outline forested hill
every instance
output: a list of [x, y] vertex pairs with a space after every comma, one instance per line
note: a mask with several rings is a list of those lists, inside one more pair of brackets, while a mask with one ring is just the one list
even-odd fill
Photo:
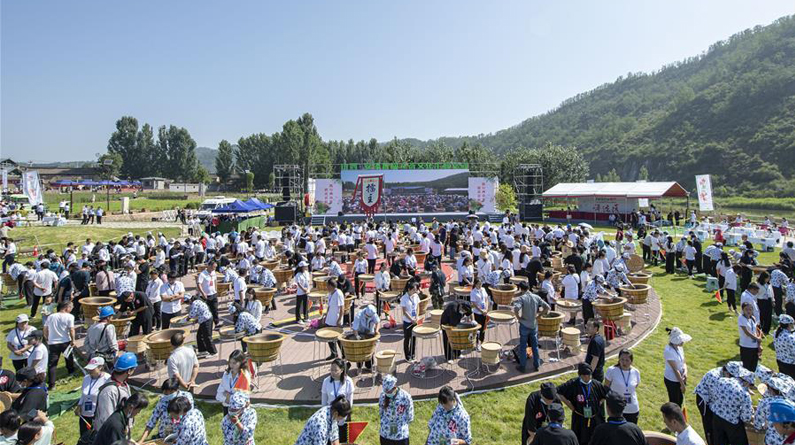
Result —
[[782, 18], [768, 26], [744, 31], [713, 45], [704, 54], [666, 66], [652, 74], [632, 74], [567, 100], [554, 110], [497, 133], [476, 137], [444, 138], [434, 141], [405, 140], [420, 147], [433, 142], [441, 142], [456, 147], [467, 141], [481, 144], [503, 155], [518, 147], [537, 148], [549, 143], [576, 147], [590, 163], [591, 176], [603, 175], [615, 168], [622, 180], [636, 180], [642, 165], [647, 167], [650, 180], [678, 180], [689, 189], [694, 189], [694, 174], [713, 173], [713, 184], [718, 191], [727, 186], [737, 192], [768, 195], [775, 194], [795, 196], [795, 16]]

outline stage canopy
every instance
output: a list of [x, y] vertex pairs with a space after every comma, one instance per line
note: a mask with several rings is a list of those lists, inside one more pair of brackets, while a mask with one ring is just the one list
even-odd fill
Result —
[[229, 204], [212, 210], [213, 213], [246, 213], [261, 210], [250, 205], [238, 199], [233, 202]]
[[665, 197], [688, 197], [688, 192], [676, 182], [616, 182], [598, 183], [559, 183], [543, 193], [543, 198], [599, 198], [604, 197], [636, 199], [640, 198], [657, 199]]
[[273, 206], [272, 204], [264, 203], [255, 197], [248, 200], [243, 203], [247, 205], [250, 207], [260, 210], [266, 210], [272, 208]]

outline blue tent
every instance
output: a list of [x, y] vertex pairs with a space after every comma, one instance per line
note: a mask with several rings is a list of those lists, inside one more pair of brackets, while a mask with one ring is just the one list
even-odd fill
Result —
[[243, 203], [246, 204], [253, 208], [255, 208], [258, 210], [265, 210], [269, 209], [273, 207], [273, 205], [261, 202], [261, 201], [256, 198], [252, 198], [248, 200]]
[[260, 209], [255, 208], [248, 204], [238, 199], [228, 205], [217, 208], [212, 211], [214, 213], [246, 213], [258, 210]]

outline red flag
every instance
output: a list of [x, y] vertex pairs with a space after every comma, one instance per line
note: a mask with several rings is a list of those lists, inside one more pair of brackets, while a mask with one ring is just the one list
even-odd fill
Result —
[[348, 443], [351, 444], [355, 443], [357, 439], [368, 425], [368, 422], [347, 422], [348, 432]]
[[716, 291], [715, 294], [715, 299], [720, 303], [722, 303], [722, 299], [720, 293], [720, 291]]
[[[234, 386], [234, 389], [242, 391], [249, 392], [251, 388], [251, 378], [250, 376], [254, 374], [244, 369], [240, 374]], [[251, 369], [252, 363], [249, 359], [249, 369]]]

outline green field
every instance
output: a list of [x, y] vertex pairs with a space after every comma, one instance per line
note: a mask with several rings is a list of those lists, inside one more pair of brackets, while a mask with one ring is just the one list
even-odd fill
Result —
[[[644, 429], [659, 431], [664, 428], [657, 408], [667, 400], [662, 378], [663, 368], [662, 350], [667, 341], [665, 327], [678, 326], [693, 336], [693, 341], [685, 345], [690, 373], [686, 404], [690, 412], [691, 423], [701, 433], [701, 426], [692, 395], [692, 389], [706, 371], [728, 360], [737, 360], [739, 356], [736, 319], [712, 298], [712, 294], [704, 292], [704, 279], [691, 280], [684, 276], [666, 276], [660, 267], [650, 267], [655, 275], [651, 283], [662, 299], [663, 315], [659, 327], [635, 349], [635, 365], [641, 370], [643, 382], [638, 390], [641, 406], [640, 424]], [[520, 429], [525, 398], [532, 391], [538, 389], [538, 382], [497, 391], [464, 397], [463, 402], [470, 415], [476, 444], [520, 443]], [[289, 444], [293, 442], [313, 410], [301, 408], [267, 409], [258, 409], [260, 427], [256, 439], [258, 444]], [[376, 406], [355, 406], [353, 419], [369, 421], [370, 425], [359, 443], [374, 444], [378, 442], [378, 415]], [[416, 407], [416, 419], [411, 428], [413, 444], [426, 440], [427, 422], [435, 406], [434, 402], [417, 402]], [[220, 423], [222, 416], [219, 404], [201, 403], [211, 444], [222, 444]], [[77, 441], [77, 418], [68, 412], [55, 420], [59, 440], [71, 445]], [[62, 229], [37, 229], [14, 229], [38, 232], [24, 232], [28, 237], [35, 233], [41, 242], [64, 244], [67, 239]], [[59, 386], [51, 395], [52, 399], [77, 398], [77, 392], [67, 393], [79, 387], [79, 377], [59, 379]], [[80, 242], [86, 235], [96, 239], [120, 235], [127, 230], [112, 232], [92, 227], [75, 233], [74, 242]], [[24, 309], [24, 305], [18, 303], [0, 311], [0, 324], [5, 326], [4, 333], [11, 329], [14, 317]], [[762, 362], [768, 367], [775, 367], [775, 356], [768, 338]], [[133, 437], [139, 438], [149, 411], [139, 416]], [[769, 264], [777, 258], [778, 252], [761, 254], [761, 264]], [[65, 377], [65, 369], [62, 362], [58, 369], [59, 377]], [[559, 384], [572, 376], [568, 375], [552, 380]], [[8, 351], [4, 348], [2, 356], [7, 358]], [[157, 399], [153, 395], [151, 408]], [[611, 366], [616, 359], [608, 359]]]
[[36, 246], [41, 250], [52, 249], [60, 254], [65, 249], [68, 242], [73, 242], [78, 246], [83, 244], [86, 238], [91, 237], [94, 242], [98, 240], [106, 241], [113, 239], [118, 239], [130, 232], [136, 235], [145, 235], [150, 231], [154, 233], [161, 232], [168, 238], [175, 237], [181, 233], [179, 228], [171, 227], [159, 228], [155, 226], [147, 228], [126, 229], [118, 228], [106, 228], [94, 226], [74, 226], [70, 225], [62, 227], [19, 227], [11, 230], [9, 236], [15, 240], [18, 248], [23, 254], [30, 251]]

